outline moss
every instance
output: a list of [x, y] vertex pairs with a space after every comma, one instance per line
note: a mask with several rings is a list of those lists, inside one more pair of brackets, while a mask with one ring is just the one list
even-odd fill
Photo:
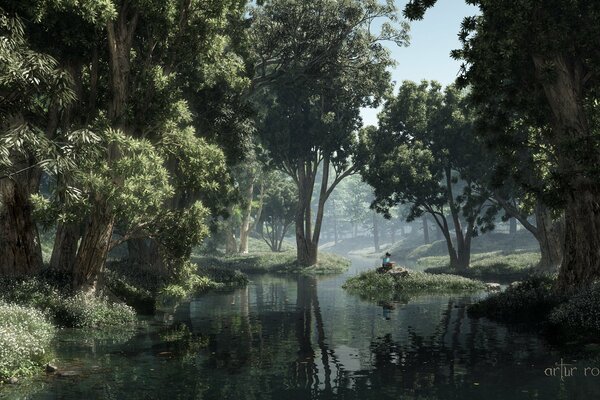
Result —
[[432, 294], [481, 291], [485, 289], [485, 285], [481, 282], [458, 276], [453, 275], [433, 274], [411, 271], [408, 275], [403, 276], [386, 273], [378, 273], [374, 271], [368, 271], [347, 280], [343, 286], [343, 288], [362, 297], [377, 300], [396, 300], [400, 299], [405, 300], [413, 296], [423, 294]]
[[467, 270], [461, 271], [452, 269], [448, 266], [449, 262], [448, 257], [426, 257], [419, 260], [416, 264], [421, 267], [426, 267], [425, 272], [436, 274], [455, 274], [474, 279], [478, 279], [495, 280], [503, 282], [510, 282], [516, 280], [521, 280], [533, 274], [540, 259], [539, 253], [531, 252], [508, 253], [503, 251], [496, 251], [496, 252], [473, 254], [471, 258], [471, 266]]

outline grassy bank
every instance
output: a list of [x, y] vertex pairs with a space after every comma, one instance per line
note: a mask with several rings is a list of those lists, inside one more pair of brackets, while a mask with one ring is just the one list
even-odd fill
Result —
[[597, 343], [600, 336], [600, 284], [596, 283], [590, 287], [572, 296], [566, 296], [558, 293], [554, 290], [555, 278], [549, 277], [534, 277], [509, 287], [506, 291], [492, 295], [468, 308], [469, 315], [475, 317], [483, 317], [511, 324], [516, 324], [540, 330], [548, 334], [551, 339], [563, 343], [570, 341], [591, 342]]
[[478, 281], [454, 275], [436, 274], [431, 274], [420, 272], [412, 272], [405, 276], [396, 275], [387, 273], [378, 273], [374, 271], [368, 271], [347, 280], [343, 286], [343, 288], [364, 298], [378, 301], [383, 300], [407, 300], [414, 296], [424, 294], [437, 294], [480, 291], [485, 289], [485, 284]]
[[82, 293], [74, 293], [60, 276], [46, 274], [26, 279], [13, 279], [5, 278], [0, 281], [0, 380], [9, 381], [41, 370], [41, 366], [51, 358], [51, 341], [55, 331], [62, 327], [87, 329], [92, 333], [108, 329], [116, 329], [120, 331], [131, 330], [135, 327], [137, 321], [135, 312], [132, 308], [120, 302], [112, 301], [105, 297], [86, 295]]
[[241, 254], [217, 256], [203, 256], [197, 255], [192, 257], [192, 261], [202, 266], [223, 271], [240, 271], [243, 273], [291, 273], [314, 274], [327, 274], [340, 273], [346, 271], [349, 267], [350, 261], [340, 256], [321, 252], [319, 255], [319, 260], [316, 265], [307, 267], [299, 265], [296, 261], [296, 253], [292, 250], [278, 253], [268, 252], [251, 253], [246, 255]]
[[486, 253], [472, 254], [471, 259], [471, 266], [466, 270], [462, 271], [453, 269], [449, 267], [449, 256], [439, 256], [423, 257], [417, 261], [417, 265], [425, 270], [425, 272], [436, 274], [456, 274], [473, 279], [492, 280], [503, 282], [510, 282], [524, 279], [534, 273], [536, 265], [539, 263], [540, 257], [538, 252], [522, 252], [495, 251]]

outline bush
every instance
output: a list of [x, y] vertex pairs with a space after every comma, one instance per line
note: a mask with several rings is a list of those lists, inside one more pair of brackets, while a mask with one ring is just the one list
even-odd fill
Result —
[[379, 300], [401, 299], [405, 300], [414, 295], [425, 294], [453, 293], [467, 291], [479, 291], [485, 289], [485, 285], [481, 282], [458, 276], [438, 274], [438, 275], [412, 271], [407, 276], [402, 276], [386, 273], [378, 273], [374, 271], [368, 271], [347, 280], [343, 286], [343, 288], [367, 298]]
[[22, 306], [34, 308], [43, 312], [58, 325], [65, 327], [85, 327], [94, 328], [108, 326], [119, 326], [131, 324], [135, 321], [135, 311], [124, 304], [112, 302], [104, 298], [73, 293], [67, 288], [56, 283], [38, 277], [25, 280], [21, 279], [5, 279], [0, 282], [0, 297], [4, 302], [17, 304]]
[[29, 375], [50, 358], [48, 350], [55, 331], [53, 326], [40, 311], [29, 307], [0, 303], [0, 380], [19, 375]]
[[540, 323], [546, 321], [550, 312], [555, 307], [563, 301], [563, 297], [556, 294], [553, 290], [553, 286], [554, 280], [550, 277], [537, 276], [528, 279], [514, 286], [509, 287], [506, 291], [492, 295], [478, 303], [471, 305], [468, 309], [469, 315], [476, 317], [487, 317], [491, 319], [507, 322], [520, 323]]
[[131, 325], [136, 322], [136, 315], [134, 310], [125, 304], [112, 302], [103, 297], [96, 296], [80, 293], [73, 296], [65, 297], [59, 302], [59, 306], [52, 311], [62, 325], [79, 328], [115, 327]]
[[586, 290], [573, 296], [553, 310], [550, 314], [549, 318], [550, 322], [560, 327], [566, 334], [572, 334], [597, 336], [600, 332], [600, 307], [597, 306], [600, 304], [600, 284], [596, 284]]

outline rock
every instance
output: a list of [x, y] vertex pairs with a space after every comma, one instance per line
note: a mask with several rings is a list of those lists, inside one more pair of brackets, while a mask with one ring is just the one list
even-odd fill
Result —
[[403, 277], [408, 276], [410, 272], [409, 270], [405, 268], [399, 267], [400, 268], [395, 268], [389, 271], [387, 272], [395, 276]]
[[499, 283], [486, 283], [486, 289], [489, 291], [500, 291], [501, 289], [501, 287]]
[[510, 283], [509, 287], [511, 288], [515, 288], [519, 286], [522, 283], [519, 281], [515, 281], [511, 283]]
[[65, 371], [60, 371], [56, 374], [61, 377], [72, 377], [80, 375], [81, 374], [77, 371], [69, 370]]
[[46, 373], [54, 373], [59, 369], [56, 366], [50, 363], [48, 363], [45, 365], [45, 369]]
[[13, 377], [9, 378], [7, 382], [10, 384], [15, 384], [19, 383], [19, 379], [16, 377]]

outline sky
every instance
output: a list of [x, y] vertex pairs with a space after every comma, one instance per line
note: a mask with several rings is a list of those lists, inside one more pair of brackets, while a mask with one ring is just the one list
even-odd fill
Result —
[[[392, 51], [392, 57], [397, 61], [397, 65], [392, 71], [392, 79], [398, 84], [405, 80], [420, 81], [424, 79], [431, 80], [436, 80], [445, 85], [452, 83], [456, 78], [460, 68], [460, 62], [452, 59], [450, 55], [450, 51], [461, 47], [458, 38], [458, 34], [462, 20], [466, 16], [474, 15], [478, 12], [476, 7], [466, 5], [463, 0], [438, 0], [436, 6], [426, 12], [424, 20], [410, 22], [410, 45], [406, 47], [399, 47], [392, 43], [386, 45]], [[377, 125], [377, 109], [361, 109], [364, 125]], [[402, 11], [407, 0], [396, 0], [398, 9]]]

